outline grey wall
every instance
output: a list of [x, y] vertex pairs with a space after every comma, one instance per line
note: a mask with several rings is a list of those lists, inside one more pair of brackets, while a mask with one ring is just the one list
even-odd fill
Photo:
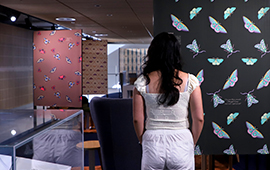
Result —
[[9, 25], [0, 23], [0, 85], [0, 109], [8, 109], [18, 107], [32, 103], [33, 103], [33, 77], [32, 44], [32, 37], [33, 33], [32, 31]]

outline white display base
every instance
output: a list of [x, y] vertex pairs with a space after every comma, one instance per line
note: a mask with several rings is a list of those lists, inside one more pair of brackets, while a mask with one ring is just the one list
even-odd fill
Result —
[[[16, 170], [71, 170], [71, 166], [56, 164], [57, 163], [52, 163], [36, 160], [24, 158], [18, 157], [16, 159]], [[10, 170], [11, 166], [11, 156], [1, 155], [0, 156], [0, 170]]]

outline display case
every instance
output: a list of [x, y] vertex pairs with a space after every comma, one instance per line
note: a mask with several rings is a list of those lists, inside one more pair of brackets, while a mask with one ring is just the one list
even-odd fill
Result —
[[45, 110], [0, 110], [0, 170], [41, 170], [45, 169], [56, 170], [83, 170], [84, 166], [84, 153], [83, 148], [77, 148], [76, 144], [84, 141], [83, 132], [83, 110], [52, 110], [49, 109]]

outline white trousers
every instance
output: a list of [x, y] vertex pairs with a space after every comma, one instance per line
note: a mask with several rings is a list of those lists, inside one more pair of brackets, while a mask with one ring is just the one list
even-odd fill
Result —
[[173, 170], [195, 170], [194, 155], [194, 147], [193, 138], [191, 133], [189, 129], [182, 129], [180, 130], [146, 130], [143, 136], [142, 143], [143, 151], [141, 167], [141, 170], [168, 170], [166, 169]]

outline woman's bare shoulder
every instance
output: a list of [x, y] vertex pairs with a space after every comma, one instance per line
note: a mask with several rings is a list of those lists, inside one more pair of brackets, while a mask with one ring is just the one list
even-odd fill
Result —
[[179, 71], [179, 77], [184, 80], [188, 78], [188, 73], [181, 71]]

